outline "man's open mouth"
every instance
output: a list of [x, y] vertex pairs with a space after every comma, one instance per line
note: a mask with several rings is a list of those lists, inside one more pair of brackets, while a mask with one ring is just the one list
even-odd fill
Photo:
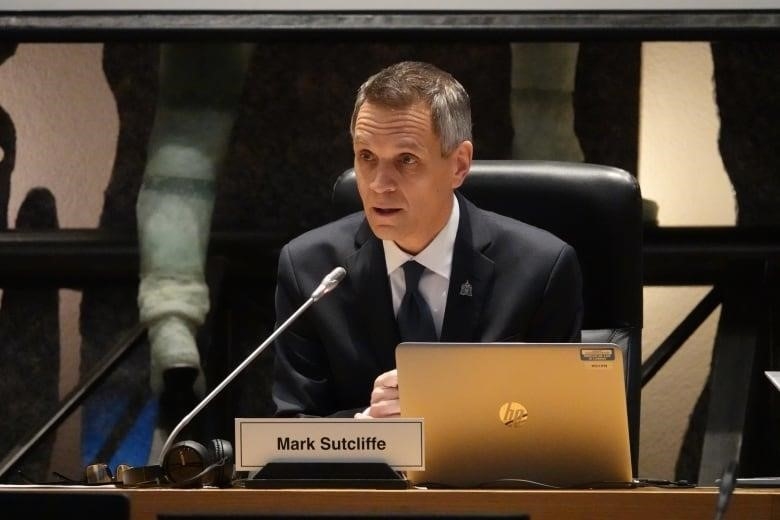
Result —
[[391, 215], [400, 211], [400, 209], [396, 208], [384, 208], [374, 207], [374, 211], [380, 215]]

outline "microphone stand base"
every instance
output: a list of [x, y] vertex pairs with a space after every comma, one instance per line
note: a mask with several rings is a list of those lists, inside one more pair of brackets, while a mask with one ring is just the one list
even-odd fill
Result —
[[382, 489], [407, 489], [411, 487], [410, 482], [386, 463], [367, 462], [272, 462], [267, 464], [252, 478], [243, 481], [244, 487], [257, 489], [304, 488], [320, 488], [324, 489], [341, 488]]

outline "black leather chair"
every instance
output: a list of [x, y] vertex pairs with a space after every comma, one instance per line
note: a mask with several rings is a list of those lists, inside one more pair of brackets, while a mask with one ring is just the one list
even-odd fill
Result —
[[[642, 301], [642, 202], [639, 184], [633, 176], [621, 169], [593, 164], [545, 161], [501, 160], [497, 161], [475, 161], [460, 191], [476, 205], [548, 230], [569, 243], [576, 249], [583, 274], [584, 307], [583, 342], [613, 342], [624, 350], [626, 365], [627, 404], [633, 468], [636, 476], [638, 459], [641, 387], [641, 335], [643, 310]], [[356, 187], [354, 170], [348, 169], [336, 180], [333, 190], [333, 201], [339, 214], [345, 214], [362, 209]]]

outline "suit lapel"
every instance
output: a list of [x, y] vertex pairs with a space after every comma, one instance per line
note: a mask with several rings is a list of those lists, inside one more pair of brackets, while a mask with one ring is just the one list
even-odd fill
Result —
[[[453, 263], [440, 341], [479, 341], [479, 328], [480, 318], [492, 286], [494, 271], [494, 263], [482, 253], [492, 240], [490, 230], [476, 207], [458, 194], [460, 209], [460, 220], [453, 253]], [[356, 252], [346, 260], [346, 269], [354, 285], [358, 309], [356, 318], [362, 321], [356, 326], [363, 330], [380, 369], [384, 370], [395, 367], [394, 352], [400, 337], [392, 306], [392, 299], [381, 241], [371, 231], [365, 219], [357, 231], [355, 240]]]
[[356, 319], [361, 321], [356, 326], [365, 331], [365, 336], [376, 358], [378, 366], [382, 371], [395, 367], [394, 350], [400, 339], [392, 305], [392, 300], [384, 256], [384, 252], [381, 241], [373, 235], [365, 219], [356, 234], [356, 252], [346, 260], [346, 268], [354, 284], [358, 309]]
[[453, 261], [443, 325], [440, 341], [478, 341], [480, 317], [492, 285], [494, 270], [494, 263], [481, 253], [490, 242], [490, 234], [476, 208], [462, 196], [458, 196], [460, 208], [460, 220], [453, 253]]

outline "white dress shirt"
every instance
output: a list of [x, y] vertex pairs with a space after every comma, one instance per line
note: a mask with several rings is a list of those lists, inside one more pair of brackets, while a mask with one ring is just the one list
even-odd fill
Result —
[[394, 312], [396, 316], [406, 288], [404, 273], [402, 265], [409, 260], [414, 260], [425, 267], [419, 283], [419, 289], [430, 309], [436, 330], [437, 337], [441, 335], [451, 273], [453, 252], [459, 221], [459, 207], [457, 199], [453, 194], [453, 206], [449, 220], [428, 246], [416, 255], [412, 256], [401, 249], [391, 240], [383, 240], [383, 246], [392, 295]]

